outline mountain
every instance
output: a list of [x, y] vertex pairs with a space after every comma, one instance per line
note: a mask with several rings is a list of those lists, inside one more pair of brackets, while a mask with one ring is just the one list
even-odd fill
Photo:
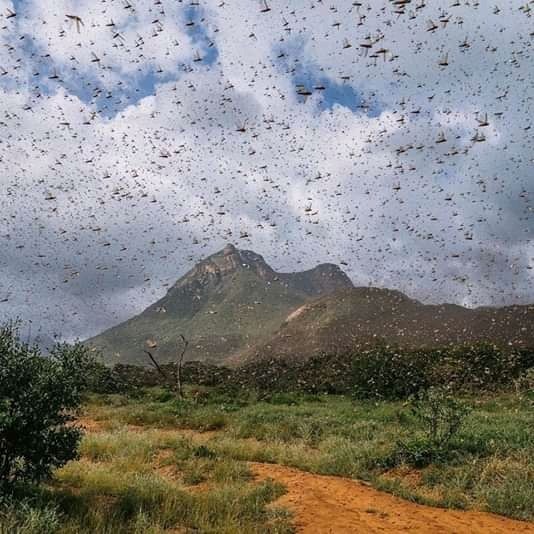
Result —
[[227, 245], [224, 249], [203, 260], [176, 282], [162, 299], [150, 306], [139, 315], [89, 340], [87, 344], [102, 350], [107, 362], [148, 364], [144, 350], [149, 349], [163, 362], [173, 359], [178, 351], [181, 333], [191, 341], [185, 359], [233, 365], [258, 359], [276, 357], [292, 360], [302, 360], [322, 352], [333, 353], [383, 342], [410, 348], [432, 347], [489, 340], [500, 345], [534, 347], [534, 306], [518, 306], [470, 309], [451, 304], [426, 305], [397, 291], [376, 288], [356, 287], [339, 267], [331, 264], [323, 264], [307, 271], [295, 273], [277, 273], [256, 253]]
[[334, 353], [357, 347], [365, 348], [380, 342], [395, 344], [404, 348], [427, 348], [486, 341], [505, 346], [534, 348], [534, 306], [514, 306], [499, 308], [487, 307], [472, 309], [450, 304], [436, 305], [426, 305], [399, 292], [385, 289], [355, 287], [305, 303], [290, 314], [271, 339], [241, 354], [239, 362], [275, 357], [291, 360], [303, 360], [323, 352]]
[[139, 315], [85, 342], [91, 346], [102, 350], [106, 360], [111, 363], [128, 363], [145, 364], [149, 361], [143, 351], [150, 348], [162, 363], [175, 357], [179, 343], [179, 335], [183, 334], [191, 342], [186, 356], [187, 360], [201, 360], [219, 364], [269, 340], [290, 313], [312, 299], [353, 288], [352, 282], [340, 268], [331, 264], [322, 264], [310, 270], [296, 273], [276, 273], [265, 261], [263, 257], [251, 251], [238, 249], [232, 245], [227, 245], [224, 249], [203, 260], [176, 282], [162, 299], [150, 306]]

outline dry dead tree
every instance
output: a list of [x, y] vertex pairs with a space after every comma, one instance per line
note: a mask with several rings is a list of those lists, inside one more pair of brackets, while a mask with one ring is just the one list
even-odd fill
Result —
[[151, 352], [147, 350], [143, 350], [147, 354], [150, 359], [152, 364], [155, 368], [166, 381], [166, 382], [171, 384], [174, 391], [178, 398], [182, 399], [184, 398], [182, 381], [182, 370], [184, 357], [189, 344], [189, 341], [180, 333], [180, 337], [182, 341], [182, 349], [176, 362], [173, 362], [173, 368], [171, 372], [171, 376], [168, 375], [163, 368], [157, 361]]

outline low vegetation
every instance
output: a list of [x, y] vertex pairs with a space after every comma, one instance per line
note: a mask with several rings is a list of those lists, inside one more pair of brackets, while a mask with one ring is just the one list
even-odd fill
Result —
[[[491, 370], [498, 360], [497, 349], [473, 349], [469, 378], [451, 352], [425, 367], [425, 379], [412, 388], [395, 390], [395, 373], [377, 370], [377, 353], [365, 353], [357, 363], [337, 357], [352, 370], [359, 369], [362, 376], [381, 375], [373, 383], [356, 375], [327, 367], [335, 359], [311, 360], [301, 376], [305, 386], [290, 389], [290, 371], [280, 377], [286, 388], [247, 387], [237, 371], [217, 370], [209, 374], [204, 367], [189, 366], [188, 382], [196, 377], [199, 383], [186, 385], [183, 400], [171, 388], [145, 385], [155, 374], [134, 368], [108, 369], [84, 359], [88, 355], [65, 347], [45, 361], [26, 346], [4, 342], [2, 356], [7, 362], [11, 353], [24, 369], [3, 371], [1, 444], [6, 449], [6, 428], [14, 428], [7, 418], [6, 401], [16, 390], [21, 402], [38, 402], [33, 395], [47, 396], [46, 383], [60, 396], [51, 398], [48, 409], [53, 416], [36, 434], [27, 434], [29, 443], [35, 443], [35, 437], [72, 436], [69, 446], [42, 463], [43, 471], [17, 481], [0, 501], [0, 532], [27, 534], [42, 533], [160, 533], [164, 532], [271, 533], [293, 533], [292, 516], [275, 504], [285, 489], [273, 480], [258, 481], [253, 478], [250, 462], [278, 463], [314, 473], [357, 478], [407, 499], [436, 506], [490, 511], [521, 520], [534, 520], [534, 400], [533, 381], [527, 353], [510, 352], [505, 376]], [[74, 386], [71, 398], [57, 381], [43, 379], [52, 369], [54, 379], [69, 377]], [[20, 374], [20, 383], [33, 384], [26, 392], [6, 387]], [[260, 364], [254, 381], [263, 384], [272, 380]], [[385, 357], [406, 365], [405, 356], [391, 349]], [[71, 423], [76, 415], [85, 433], [77, 452], [74, 446], [82, 432]], [[97, 392], [85, 393], [82, 412], [73, 412], [88, 384]], [[85, 368], [84, 381], [73, 381], [72, 368]], [[437, 369], [448, 370], [439, 380], [428, 380]], [[308, 388], [321, 369], [324, 381]], [[21, 454], [15, 466], [32, 465]], [[36, 404], [38, 413], [46, 413], [43, 402]], [[344, 395], [336, 393], [343, 383]]]
[[412, 500], [436, 506], [485, 510], [523, 520], [534, 520], [534, 444], [532, 440], [534, 396], [530, 393], [510, 393], [495, 397], [454, 399], [441, 389], [412, 402], [355, 400], [342, 396], [291, 394], [275, 394], [260, 400], [253, 394], [231, 397], [209, 389], [189, 388], [183, 402], [164, 390], [152, 388], [133, 398], [122, 395], [92, 395], [86, 404], [83, 419], [89, 430], [81, 444], [81, 458], [57, 471], [54, 481], [25, 498], [23, 507], [5, 506], [1, 525], [30, 525], [19, 532], [39, 532], [39, 525], [54, 519], [58, 532], [161, 532], [178, 526], [204, 532], [291, 532], [291, 517], [268, 504], [283, 493], [283, 488], [272, 482], [259, 483], [251, 478], [248, 461], [271, 462], [296, 467], [310, 472], [359, 478], [370, 482], [374, 486]]

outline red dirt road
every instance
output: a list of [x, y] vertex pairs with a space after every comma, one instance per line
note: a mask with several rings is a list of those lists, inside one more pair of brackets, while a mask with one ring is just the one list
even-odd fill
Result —
[[273, 464], [251, 463], [251, 468], [256, 477], [261, 480], [270, 478], [287, 486], [287, 493], [276, 502], [294, 513], [294, 523], [298, 533], [309, 534], [383, 533], [392, 534], [400, 533], [449, 534], [493, 534], [534, 533], [534, 524], [517, 521], [489, 513], [440, 509], [416, 504], [376, 490], [360, 482], [344, 478], [311, 474], [295, 469]]

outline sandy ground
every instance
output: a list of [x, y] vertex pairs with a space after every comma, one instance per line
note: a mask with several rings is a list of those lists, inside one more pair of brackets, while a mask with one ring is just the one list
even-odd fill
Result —
[[259, 480], [270, 478], [287, 486], [287, 493], [275, 503], [293, 512], [295, 525], [298, 533], [312, 534], [377, 533], [424, 533], [473, 534], [534, 533], [534, 524], [516, 521], [488, 513], [439, 509], [413, 503], [376, 490], [360, 482], [338, 477], [316, 475], [274, 464], [251, 463], [251, 469]]

